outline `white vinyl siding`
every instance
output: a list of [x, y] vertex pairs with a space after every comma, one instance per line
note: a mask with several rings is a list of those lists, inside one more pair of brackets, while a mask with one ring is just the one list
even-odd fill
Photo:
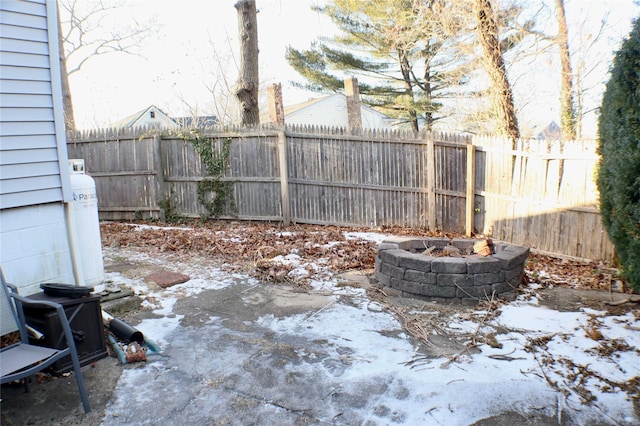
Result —
[[[71, 197], [62, 106], [58, 44], [56, 0], [0, 0], [0, 263], [7, 279], [18, 286], [20, 293], [27, 295], [39, 291], [39, 284], [43, 282], [74, 283], [64, 204]], [[4, 300], [0, 299], [0, 335], [15, 329]]]
[[28, 1], [2, 0], [0, 4], [0, 209], [11, 208], [44, 203], [65, 201], [68, 197], [68, 176], [66, 170], [66, 140], [63, 127], [58, 58], [57, 21], [55, 1], [35, 0]]

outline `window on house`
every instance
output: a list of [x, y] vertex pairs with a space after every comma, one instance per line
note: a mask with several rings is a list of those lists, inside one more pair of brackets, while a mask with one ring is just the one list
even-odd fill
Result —
[[150, 111], [150, 118], [153, 118], [151, 119], [155, 118], [155, 111]]

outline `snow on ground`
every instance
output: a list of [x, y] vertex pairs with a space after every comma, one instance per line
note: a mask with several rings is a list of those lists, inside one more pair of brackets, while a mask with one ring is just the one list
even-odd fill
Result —
[[[165, 289], [159, 288], [155, 289], [141, 279], [135, 279], [127, 278], [116, 272], [105, 274], [105, 281], [115, 283], [119, 286], [125, 286], [142, 298], [141, 308], [151, 310], [155, 314], [161, 316], [161, 320], [153, 319], [144, 320], [136, 327], [146, 335], [151, 336], [159, 343], [164, 343], [164, 336], [178, 326], [182, 316], [172, 314], [173, 307], [179, 298], [194, 296], [205, 290], [221, 289], [234, 284], [236, 278], [242, 278], [253, 284], [258, 284], [256, 279], [239, 274], [230, 273], [219, 268], [209, 265], [206, 260], [198, 259], [198, 261], [180, 261], [180, 272], [191, 277], [187, 282], [169, 287]], [[150, 255], [138, 250], [104, 247], [103, 252], [104, 258], [108, 261], [114, 262], [125, 257], [128, 262], [139, 263], [164, 267], [168, 262], [166, 256]]]
[[[406, 407], [402, 411], [415, 414], [415, 418], [405, 418], [403, 424], [423, 424], [425, 412], [435, 424], [466, 424], [510, 410], [518, 412], [539, 406], [538, 413], [554, 417], [565, 408], [579, 424], [634, 424], [633, 409], [629, 396], [611, 383], [624, 383], [640, 376], [640, 336], [629, 327], [640, 327], [640, 320], [631, 315], [602, 318], [608, 329], [602, 332], [606, 337], [624, 339], [630, 349], [615, 357], [602, 356], [597, 350], [601, 343], [589, 339], [582, 330], [594, 316], [599, 319], [605, 313], [591, 312], [559, 312], [524, 302], [515, 302], [504, 307], [502, 314], [488, 323], [485, 327], [506, 328], [509, 333], [497, 335], [502, 348], [497, 349], [481, 344], [479, 354], [464, 354], [451, 363], [449, 358], [425, 359], [413, 370], [405, 365], [419, 354], [409, 339], [389, 339], [378, 332], [399, 326], [394, 315], [370, 309], [368, 300], [363, 296], [358, 307], [337, 304], [310, 319], [301, 316], [277, 319], [270, 315], [261, 319], [260, 324], [282, 334], [293, 333], [304, 335], [311, 340], [323, 338], [352, 349], [353, 368], [349, 370], [353, 380], [361, 380], [365, 377], [388, 374], [401, 381], [411, 395], [423, 395], [425, 389], [433, 389], [428, 395], [428, 404], [417, 410]], [[530, 339], [550, 337], [545, 346], [532, 351], [528, 350]], [[457, 324], [461, 333], [477, 329], [479, 324], [473, 321]], [[584, 368], [582, 375], [576, 371]]]
[[362, 240], [371, 241], [379, 245], [383, 240], [393, 237], [393, 235], [377, 233], [373, 232], [345, 232], [344, 234], [346, 239], [350, 240], [353, 239], [358, 239]]
[[143, 231], [148, 229], [155, 230], [177, 230], [184, 231], [193, 230], [193, 228], [187, 227], [179, 227], [163, 226], [165, 225], [160, 226], [145, 224], [124, 223], [129, 226], [135, 231]]
[[[577, 423], [634, 424], [632, 396], [638, 397], [640, 381], [640, 318], [632, 313], [609, 317], [603, 312], [585, 308], [577, 312], [561, 312], [540, 306], [536, 297], [514, 301], [501, 307], [499, 315], [488, 318], [483, 310], [448, 323], [448, 330], [454, 334], [467, 335], [481, 329], [485, 333], [494, 332], [498, 345], [479, 344], [474, 351], [463, 351], [455, 358], [419, 359], [418, 346], [405, 335], [390, 337], [379, 331], [400, 329], [399, 319], [368, 298], [364, 290], [336, 285], [335, 277], [327, 276], [327, 267], [320, 262], [312, 265], [303, 263], [294, 252], [277, 260], [292, 267], [293, 275], [321, 271], [324, 277], [311, 279], [313, 291], [330, 292], [335, 295], [350, 294], [350, 304], [333, 303], [311, 316], [299, 315], [282, 318], [267, 315], [259, 319], [258, 324], [280, 334], [293, 333], [313, 339], [325, 339], [351, 348], [350, 367], [344, 380], [345, 386], [371, 376], [389, 375], [413, 398], [397, 398], [394, 409], [410, 414], [396, 421], [402, 424], [470, 424], [480, 419], [510, 410], [522, 413], [534, 409], [540, 414], [561, 418], [562, 409], [569, 412]], [[160, 341], [179, 324], [180, 317], [170, 313], [177, 298], [194, 296], [205, 289], [219, 289], [233, 284], [239, 279], [245, 282], [259, 282], [243, 274], [232, 275], [217, 268], [187, 261], [181, 264], [181, 271], [192, 277], [188, 282], [165, 289], [151, 290], [139, 279], [126, 279], [117, 273], [108, 274], [107, 278], [127, 285], [144, 298], [144, 305], [160, 317], [143, 321], [138, 327], [146, 334]], [[151, 256], [138, 251], [105, 248], [105, 258], [125, 257], [131, 261], [161, 266], [167, 261], [160, 255]], [[346, 233], [346, 238], [379, 241], [388, 236], [372, 233]]]

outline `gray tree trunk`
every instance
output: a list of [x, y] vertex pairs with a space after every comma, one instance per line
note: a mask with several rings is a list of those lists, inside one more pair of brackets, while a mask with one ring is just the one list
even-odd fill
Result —
[[558, 24], [557, 44], [559, 51], [561, 66], [561, 86], [560, 109], [560, 124], [563, 141], [576, 139], [576, 114], [574, 102], [573, 78], [568, 41], [568, 32], [564, 4], [564, 0], [555, 0], [556, 15]]
[[240, 42], [240, 68], [235, 90], [235, 94], [239, 101], [240, 107], [240, 123], [243, 125], [255, 125], [260, 124], [258, 99], [259, 85], [259, 77], [257, 15], [255, 0], [240, 0], [233, 6], [237, 9], [238, 21], [238, 26]]
[[511, 87], [508, 79], [500, 44], [498, 38], [498, 28], [490, 0], [475, 0], [478, 38], [484, 54], [483, 59], [484, 66], [492, 85], [493, 102], [499, 119], [501, 132], [513, 140], [518, 139], [520, 135]]
[[69, 82], [69, 79], [64, 50], [64, 40], [61, 27], [60, 19], [58, 19], [59, 52], [59, 57], [63, 102], [64, 121], [67, 131], [75, 131], [76, 129], [73, 106]]

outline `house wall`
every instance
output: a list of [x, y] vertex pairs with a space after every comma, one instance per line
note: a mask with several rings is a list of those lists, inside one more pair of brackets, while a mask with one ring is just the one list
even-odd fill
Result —
[[[0, 210], [0, 264], [7, 281], [18, 286], [20, 294], [29, 295], [40, 291], [39, 284], [43, 282], [52, 282], [74, 284], [74, 279], [65, 219], [64, 207], [63, 203], [48, 203], [39, 205], [20, 207]], [[15, 329], [6, 305], [5, 297], [0, 297], [0, 336]]]
[[[56, 2], [41, 0], [20, 1], [2, 0], [0, 4], [0, 229], [0, 262], [4, 274], [8, 281], [18, 285], [20, 293], [27, 295], [39, 290], [39, 282], [74, 283], [65, 216], [65, 201], [71, 200], [71, 190], [67, 165], [67, 154], [60, 79]], [[0, 335], [14, 329], [5, 300], [0, 297]]]
[[163, 128], [171, 128], [176, 126], [176, 123], [169, 117], [161, 111], [155, 108], [152, 108], [148, 110], [138, 118], [132, 126], [133, 127], [140, 127]]
[[[314, 125], [334, 127], [348, 127], [348, 122], [346, 98], [344, 95], [335, 95], [296, 111], [290, 113], [285, 116], [285, 124], [310, 125]], [[391, 122], [380, 113], [362, 104], [361, 110], [362, 124], [363, 128], [375, 129], [391, 128]]]
[[74, 280], [63, 205], [49, 203], [40, 205], [0, 210], [0, 221], [2, 225], [0, 232], [0, 237], [2, 244], [0, 254], [0, 262], [7, 281], [19, 285], [21, 294], [30, 294], [40, 291], [39, 284], [45, 281], [72, 284]]
[[[66, 200], [70, 199], [70, 183], [66, 172], [67, 154], [65, 141], [57, 143], [59, 137], [64, 137], [64, 121], [55, 119], [56, 109], [62, 110], [59, 78], [58, 45], [57, 35], [50, 42], [49, 30], [53, 25], [53, 33], [57, 34], [57, 20], [54, 1], [47, 5], [45, 1], [3, 1], [0, 4], [0, 112], [1, 119], [0, 134], [2, 141], [0, 145], [0, 208], [7, 208]], [[57, 84], [52, 84], [52, 76], [58, 76]]]
[[361, 115], [362, 113], [362, 122], [363, 128], [378, 129], [386, 129], [393, 128], [393, 124], [394, 120], [385, 117], [381, 115], [376, 111], [369, 107], [363, 105]]

